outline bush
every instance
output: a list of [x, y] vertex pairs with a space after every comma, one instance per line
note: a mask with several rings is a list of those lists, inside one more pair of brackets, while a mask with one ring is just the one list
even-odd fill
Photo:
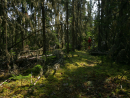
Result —
[[41, 65], [37, 65], [33, 67], [32, 71], [34, 75], [35, 75], [39, 74], [42, 68], [42, 66]]

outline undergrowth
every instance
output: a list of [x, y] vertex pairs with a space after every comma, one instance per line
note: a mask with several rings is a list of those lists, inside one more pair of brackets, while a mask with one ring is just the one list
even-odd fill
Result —
[[[89, 52], [83, 51], [78, 51], [68, 54], [68, 58], [65, 58], [64, 65], [61, 65], [61, 67], [59, 70], [58, 69], [54, 75], [52, 74], [54, 70], [52, 70], [47, 78], [43, 75], [39, 80], [35, 86], [30, 82], [31, 80], [30, 74], [29, 74], [25, 76], [20, 75], [11, 77], [16, 81], [7, 82], [6, 81], [0, 89], [0, 97], [3, 96], [7, 98], [11, 97], [14, 98], [18, 97], [21, 98], [27, 97], [32, 98], [110, 98], [113, 96], [123, 98], [129, 98], [130, 96], [130, 78], [129, 69], [128, 65], [121, 65], [117, 64], [114, 62], [110, 62], [106, 57], [102, 56], [103, 57], [97, 56], [92, 56], [87, 53]], [[37, 74], [33, 74], [32, 81], [36, 81], [37, 77], [39, 73], [38, 73], [41, 67], [42, 66], [38, 65], [32, 69], [28, 69], [27, 73], [33, 72], [34, 73], [36, 72]], [[22, 81], [22, 86], [21, 83], [21, 79]]]

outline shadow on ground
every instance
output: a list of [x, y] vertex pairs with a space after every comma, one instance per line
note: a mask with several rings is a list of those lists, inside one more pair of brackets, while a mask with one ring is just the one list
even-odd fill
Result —
[[[128, 74], [123, 75], [122, 81], [121, 79], [120, 81], [120, 77], [116, 78], [118, 76], [122, 76], [123, 72], [128, 72], [128, 71], [127, 67], [121, 66], [119, 66], [113, 63], [113, 66], [109, 65], [109, 63], [99, 64], [95, 64], [100, 61], [98, 57], [91, 56], [84, 52], [78, 52], [80, 51], [76, 52], [74, 57], [71, 57], [71, 54], [69, 58], [70, 59], [66, 59], [65, 64], [65, 66], [62, 66], [55, 74], [55, 75], [50, 74], [47, 78], [42, 77], [39, 81], [35, 86], [30, 86], [26, 91], [26, 85], [25, 88], [20, 88], [23, 89], [18, 92], [19, 93], [15, 92], [16, 94], [17, 95], [23, 93], [21, 94], [25, 97], [24, 98], [28, 97], [31, 98], [118, 98], [116, 97], [125, 98], [129, 98], [130, 96], [128, 84], [130, 87], [130, 83], [127, 83], [126, 80], [126, 76], [128, 80], [130, 77]], [[124, 90], [121, 90], [120, 88], [120, 84], [122, 85]], [[88, 66], [92, 64], [94, 64], [94, 66]], [[75, 56], [78, 54], [80, 56]], [[74, 64], [76, 63], [77, 65]]]

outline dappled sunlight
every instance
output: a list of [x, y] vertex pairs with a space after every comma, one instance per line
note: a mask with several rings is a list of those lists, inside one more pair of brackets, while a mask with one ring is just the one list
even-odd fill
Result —
[[130, 27], [130, 0], [1, 0], [0, 3], [0, 98], [130, 98]]
[[[82, 98], [86, 97], [90, 98], [103, 96], [101, 97], [106, 98], [112, 94], [113, 91], [116, 95], [118, 95], [122, 92], [126, 94], [127, 90], [129, 90], [130, 91], [128, 87], [130, 84], [127, 80], [130, 79], [127, 68], [122, 68], [124, 67], [115, 64], [114, 66], [110, 66], [110, 64], [108, 63], [99, 63], [100, 59], [98, 57], [94, 57], [89, 55], [87, 55], [87, 53], [81, 51], [77, 51], [77, 52], [73, 54], [75, 55], [78, 53], [79, 56], [74, 56], [72, 57], [70, 53], [70, 59], [66, 59], [65, 62], [64, 66], [62, 66], [57, 70], [55, 74], [53, 69], [48, 70], [45, 75], [42, 76], [36, 84], [36, 85], [31, 84], [29, 79], [31, 78], [13, 81], [3, 85], [4, 89], [0, 90], [0, 92], [4, 93], [1, 95], [12, 96], [15, 94], [15, 97], [24, 97], [41, 98], [66, 98], [66, 97], [70, 98], [74, 97], [75, 98]], [[37, 79], [38, 76], [36, 76], [32, 78], [32, 82], [34, 83]], [[122, 87], [123, 89], [120, 88]]]
[[[75, 51], [77, 52], [73, 53], [73, 55], [79, 55], [77, 56], [72, 56], [74, 57], [70, 56], [71, 61], [72, 60], [74, 64], [75, 65], [76, 65], [80, 67], [87, 66], [94, 66], [100, 61], [97, 59], [98, 57], [88, 55], [86, 52], [82, 51]], [[70, 55], [70, 54], [69, 53], [69, 55]]]

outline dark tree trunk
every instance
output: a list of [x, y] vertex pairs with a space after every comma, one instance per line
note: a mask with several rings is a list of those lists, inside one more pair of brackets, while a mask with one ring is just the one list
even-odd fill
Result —
[[98, 0], [98, 5], [99, 3], [98, 10], [99, 11], [98, 14], [99, 23], [98, 30], [98, 50], [101, 50], [101, 27], [100, 14], [100, 0]]
[[43, 54], [46, 54], [46, 36], [45, 31], [46, 33], [45, 26], [45, 15], [44, 4], [44, 0], [42, 3], [42, 18], [43, 28], [42, 26], [43, 30]]
[[[81, 28], [82, 28], [81, 21], [82, 21], [81, 16], [81, 3], [79, 3], [80, 7], [79, 5], [80, 13], [80, 25], [79, 29], [80, 27], [79, 34], [80, 32], [79, 44], [81, 46], [82, 39]], [[82, 2], [82, 1], [83, 0], [79, 1]]]
[[[25, 36], [23, 35], [25, 35], [24, 24], [23, 22], [22, 25], [23, 29], [22, 27], [22, 34], [21, 32], [22, 36], [22, 49], [24, 52], [25, 39], [24, 41]], [[24, 10], [23, 3], [22, 5], [22, 13], [24, 14], [25, 11]]]
[[75, 51], [74, 47], [75, 45], [75, 32], [74, 34], [75, 30], [75, 23], [73, 22], [75, 22], [74, 18], [75, 20], [74, 13], [74, 0], [72, 1], [73, 5], [73, 14], [72, 27], [72, 51]]
[[67, 53], [69, 53], [69, 42], [68, 29], [68, 0], [67, 0], [66, 5], [67, 9], [66, 13], [67, 17], [66, 16], [67, 28], [66, 36], [67, 44]]
[[7, 34], [7, 21], [5, 21], [5, 29], [4, 27], [5, 32], [6, 44], [6, 48], [5, 49], [7, 54], [8, 52], [8, 47]]

